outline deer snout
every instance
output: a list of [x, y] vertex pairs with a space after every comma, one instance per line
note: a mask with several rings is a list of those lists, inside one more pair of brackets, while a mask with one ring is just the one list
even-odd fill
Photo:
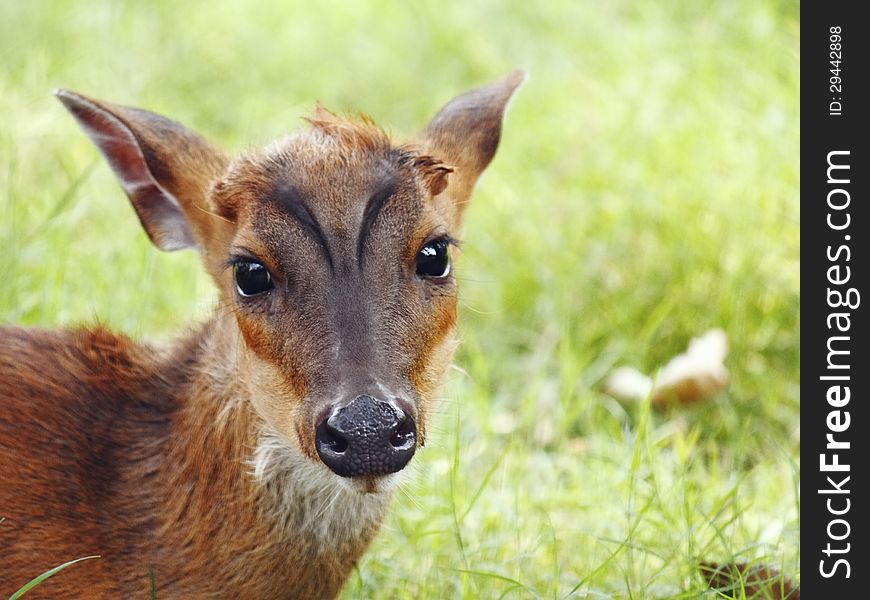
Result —
[[416, 427], [413, 418], [403, 410], [388, 402], [366, 395], [360, 395], [348, 404], [335, 410], [317, 426], [315, 433], [315, 445], [320, 458], [333, 472], [343, 477], [372, 476], [385, 475], [399, 471], [410, 461], [416, 450]]

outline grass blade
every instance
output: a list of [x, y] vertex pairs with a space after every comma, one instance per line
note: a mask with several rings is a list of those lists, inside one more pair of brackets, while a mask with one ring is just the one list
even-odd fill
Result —
[[76, 563], [86, 560], [100, 558], [99, 554], [92, 556], [87, 556], [72, 560], [51, 569], [36, 577], [26, 584], [12, 595], [8, 600], [17, 600], [23, 596], [29, 591], [49, 578], [66, 568]]

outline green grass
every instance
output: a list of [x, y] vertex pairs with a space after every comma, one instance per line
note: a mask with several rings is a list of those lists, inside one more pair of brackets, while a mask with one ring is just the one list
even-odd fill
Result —
[[[0, 321], [54, 327], [98, 320], [136, 336], [165, 337], [208, 314], [215, 294], [191, 253], [162, 254], [150, 247], [113, 176], [49, 91], [61, 85], [116, 102], [147, 107], [181, 120], [234, 150], [261, 143], [297, 127], [316, 99], [337, 110], [363, 110], [398, 134], [411, 135], [451, 96], [522, 66], [532, 74], [510, 109], [499, 155], [481, 182], [467, 218], [460, 266], [463, 345], [428, 448], [414, 461], [414, 475], [346, 590], [346, 598], [715, 598], [697, 573], [696, 560], [765, 563], [799, 580], [799, 100], [799, 4], [785, 0], [651, 3], [556, 0], [547, 3], [451, 2], [317, 4], [306, 2], [58, 2], [0, 3]], [[716, 325], [729, 333], [729, 391], [690, 409], [663, 411], [616, 403], [601, 391], [601, 381], [613, 367], [629, 363], [651, 372], [684, 349], [689, 339]]]
[[46, 580], [54, 576], [63, 570], [75, 564], [86, 560], [99, 559], [101, 556], [87, 556], [69, 561], [51, 569], [34, 578], [27, 583], [10, 596], [8, 600], [18, 600], [40, 584]]

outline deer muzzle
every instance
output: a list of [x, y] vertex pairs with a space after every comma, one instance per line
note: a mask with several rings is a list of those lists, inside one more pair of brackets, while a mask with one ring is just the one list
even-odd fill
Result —
[[331, 414], [317, 425], [315, 432], [315, 446], [322, 461], [339, 476], [346, 477], [381, 476], [399, 471], [408, 463], [415, 453], [417, 442], [416, 426], [412, 417], [394, 404], [368, 395], [360, 395], [346, 405], [333, 410]]

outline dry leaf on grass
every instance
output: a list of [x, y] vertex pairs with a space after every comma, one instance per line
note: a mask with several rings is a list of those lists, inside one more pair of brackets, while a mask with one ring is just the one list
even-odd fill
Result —
[[778, 570], [762, 565], [749, 566], [745, 563], [718, 564], [711, 562], [701, 562], [699, 566], [699, 571], [709, 587], [723, 593], [730, 593], [736, 595], [742, 589], [747, 599], [792, 600], [800, 600], [800, 590], [789, 578], [784, 576]]
[[692, 340], [687, 351], [671, 359], [660, 371], [654, 383], [652, 378], [631, 367], [622, 367], [614, 371], [605, 383], [605, 391], [616, 398], [624, 400], [644, 398], [651, 393], [653, 405], [661, 407], [670, 404], [690, 404], [709, 397], [725, 389], [730, 377], [723, 361], [727, 353], [727, 336], [721, 329], [713, 329], [701, 336]]

